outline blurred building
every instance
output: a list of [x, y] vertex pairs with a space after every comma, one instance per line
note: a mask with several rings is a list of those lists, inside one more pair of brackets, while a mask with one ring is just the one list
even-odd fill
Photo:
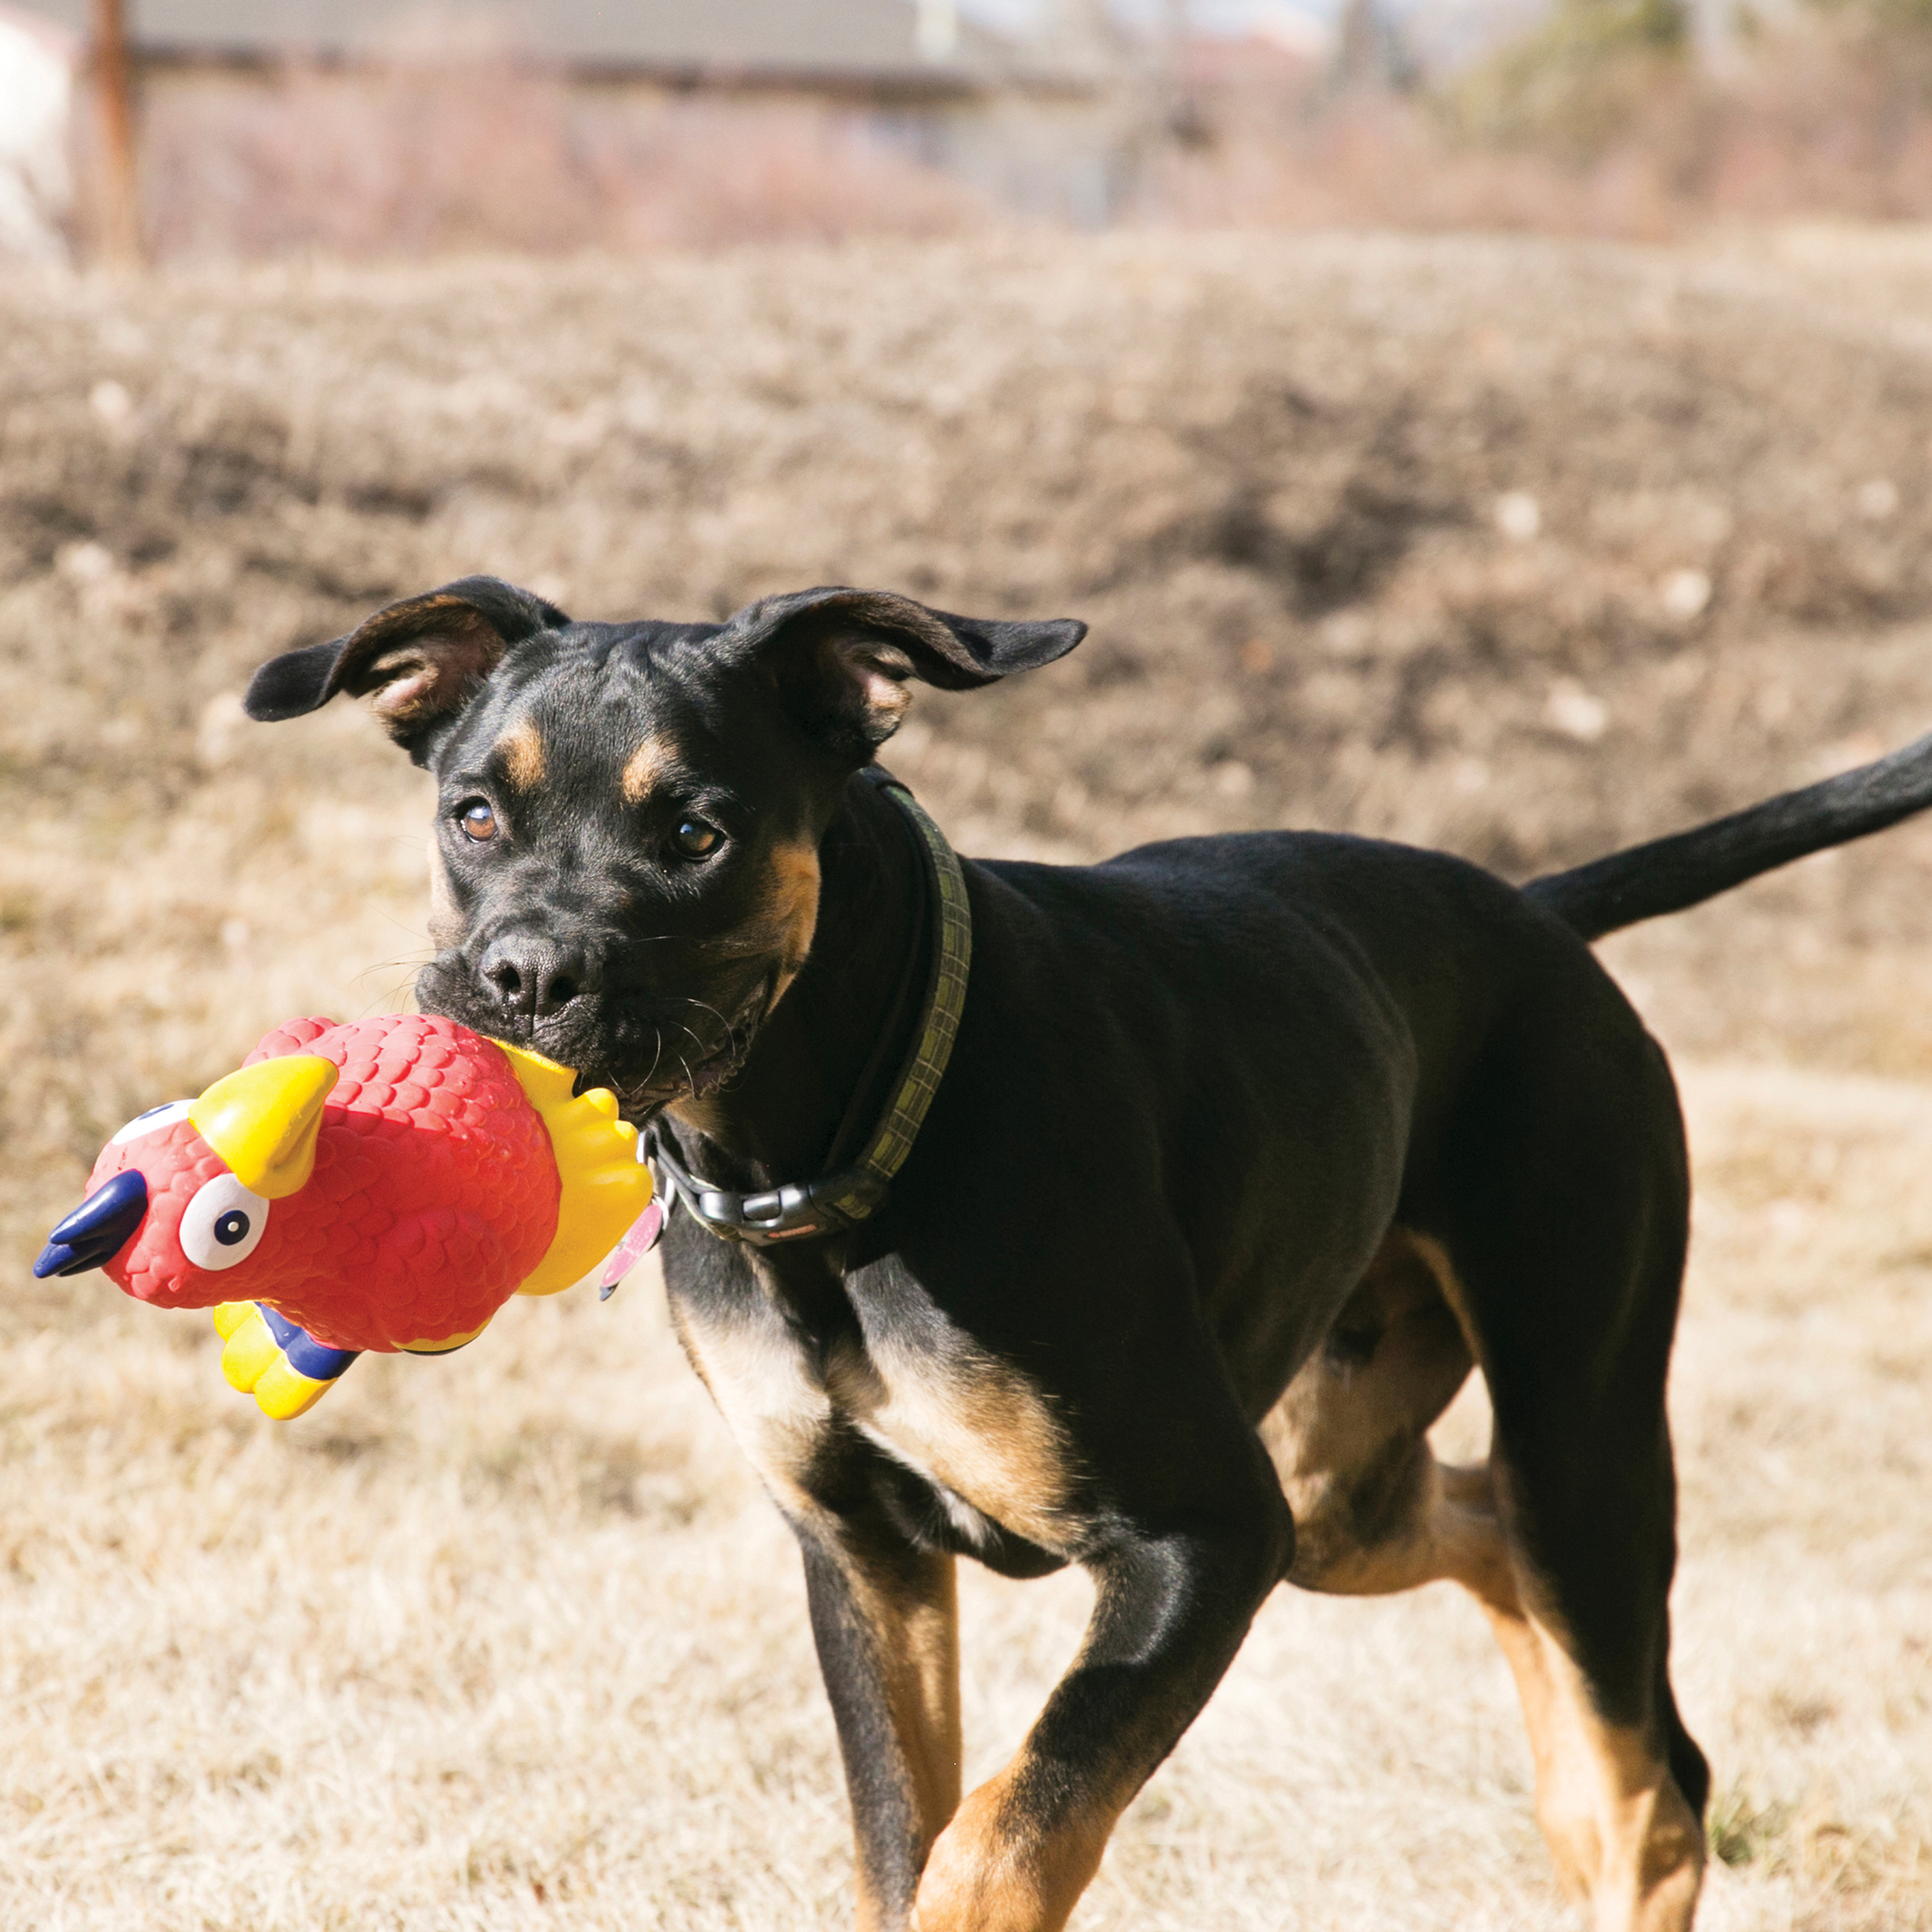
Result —
[[72, 200], [69, 152], [70, 110], [77, 42], [54, 22], [0, 6], [0, 256], [40, 260], [58, 260], [66, 253], [63, 227]]
[[[584, 112], [644, 128], [668, 106], [702, 100], [740, 111], [764, 107], [830, 116], [892, 151], [939, 170], [1007, 210], [1098, 226], [1115, 212], [1132, 166], [1117, 94], [1122, 44], [1108, 34], [1104, 6], [1090, 0], [1052, 0], [1037, 34], [1008, 38], [962, 14], [954, 0], [547, 0], [533, 6], [494, 0], [125, 0], [132, 57], [144, 104], [264, 90], [290, 71], [372, 74], [401, 62], [424, 64], [443, 45], [470, 54], [492, 46], [562, 82]], [[26, 0], [47, 21], [80, 36], [88, 26], [92, 0]]]

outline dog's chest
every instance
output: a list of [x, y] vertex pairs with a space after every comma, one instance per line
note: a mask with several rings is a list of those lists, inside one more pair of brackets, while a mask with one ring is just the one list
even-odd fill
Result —
[[874, 1322], [821, 1348], [800, 1335], [764, 1297], [723, 1305], [673, 1304], [685, 1348], [740, 1444], [785, 1509], [815, 1515], [814, 1473], [825, 1466], [842, 1434], [849, 1431], [926, 1482], [956, 1532], [970, 1544], [985, 1540], [992, 1525], [1048, 1550], [1064, 1550], [1070, 1541], [1073, 1462], [1064, 1430], [1045, 1395], [1020, 1371], [988, 1354], [958, 1330], [928, 1320], [914, 1336]]

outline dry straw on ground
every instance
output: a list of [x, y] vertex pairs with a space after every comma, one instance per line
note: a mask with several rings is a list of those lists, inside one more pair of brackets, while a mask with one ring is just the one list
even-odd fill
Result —
[[[1820, 232], [1692, 252], [1366, 238], [952, 243], [668, 261], [0, 286], [0, 941], [8, 1288], [0, 1306], [0, 1923], [37, 1928], [831, 1927], [850, 1898], [842, 1798], [787, 1540], [667, 1336], [656, 1282], [640, 1274], [610, 1306], [524, 1306], [448, 1363], [367, 1361], [312, 1418], [277, 1432], [219, 1388], [211, 1333], [126, 1304], [98, 1280], [32, 1286], [25, 1264], [107, 1131], [140, 1106], [204, 1083], [286, 1014], [392, 1004], [421, 952], [421, 782], [350, 712], [265, 732], [244, 724], [234, 693], [260, 656], [338, 628], [379, 600], [478, 567], [522, 578], [585, 615], [709, 614], [769, 590], [827, 579], [894, 584], [956, 609], [1087, 615], [1096, 634], [1066, 664], [991, 698], [925, 700], [894, 757], [965, 847], [1074, 857], [1174, 830], [1305, 822], [1442, 842], [1519, 874], [1794, 783], [1932, 724], [1932, 370], [1923, 324], [1932, 242]], [[1932, 1564], [1923, 1391], [1932, 1364], [1931, 832], [1911, 827], [1610, 949], [1687, 1074], [1702, 1205], [1675, 1405], [1687, 1484], [1678, 1634], [1683, 1704], [1718, 1769], [1712, 1927], [1932, 1928]], [[1376, 1605], [1278, 1597], [1210, 1712], [1132, 1810], [1078, 1924], [1493, 1928], [1561, 1922], [1528, 1808], [1521, 1727], [1480, 1619], [1447, 1588]], [[970, 1772], [998, 1762], [1076, 1641], [1084, 1587], [967, 1582]], [[1467, 1448], [1481, 1430], [1473, 1390], [1447, 1427]]]

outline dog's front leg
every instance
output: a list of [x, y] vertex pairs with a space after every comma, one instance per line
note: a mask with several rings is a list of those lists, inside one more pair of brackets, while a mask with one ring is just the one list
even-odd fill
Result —
[[850, 1800], [856, 1840], [859, 1932], [897, 1932], [906, 1924], [920, 1874], [932, 1845], [958, 1807], [961, 1790], [961, 1737], [955, 1562], [950, 1555], [913, 1549], [882, 1523], [816, 1514], [799, 1524], [814, 1638], [833, 1712]]
[[671, 1259], [686, 1267], [667, 1274], [672, 1317], [688, 1354], [796, 1535], [802, 1556], [814, 1636], [833, 1712], [854, 1819], [860, 1932], [903, 1932], [928, 1850], [959, 1802], [961, 1755], [955, 1571], [952, 1556], [913, 1542], [904, 1526], [919, 1502], [906, 1493], [913, 1480], [836, 1414], [806, 1352], [766, 1298], [744, 1295], [746, 1264], [718, 1244], [697, 1236], [673, 1222]]
[[1092, 1564], [1099, 1596], [1082, 1651], [1012, 1762], [967, 1798], [935, 1843], [919, 1886], [912, 1921], [915, 1932], [1057, 1932], [1095, 1873], [1117, 1818], [1196, 1715], [1235, 1654], [1259, 1604], [1281, 1575], [1292, 1550], [1292, 1526], [1278, 1487], [1257, 1488], [1256, 1509], [1243, 1521], [1202, 1521], [1130, 1538]]

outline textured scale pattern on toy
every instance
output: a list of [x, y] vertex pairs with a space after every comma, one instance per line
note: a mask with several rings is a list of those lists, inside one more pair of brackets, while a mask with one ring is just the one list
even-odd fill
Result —
[[651, 1182], [613, 1096], [599, 1089], [574, 1098], [570, 1071], [432, 1016], [390, 1016], [342, 1026], [317, 1018], [294, 1020], [272, 1031], [238, 1070], [199, 1097], [141, 1117], [114, 1138], [95, 1164], [86, 1203], [56, 1230], [37, 1273], [98, 1264], [130, 1295], [162, 1307], [217, 1307], [228, 1378], [274, 1415], [299, 1414], [361, 1350], [444, 1352], [473, 1337], [513, 1292], [548, 1293], [568, 1286], [626, 1244], [650, 1206]]
[[394, 1350], [474, 1333], [536, 1268], [556, 1233], [560, 1185], [545, 1128], [500, 1048], [445, 1019], [410, 1015], [339, 1027], [314, 1019], [292, 1022], [269, 1034], [244, 1065], [299, 1052], [316, 1054], [340, 1070], [325, 1104], [313, 1176], [298, 1194], [273, 1204], [259, 1247], [235, 1269], [212, 1274], [190, 1263], [178, 1239], [182, 1212], [198, 1188], [224, 1165], [186, 1120], [170, 1128], [162, 1149], [140, 1140], [107, 1148], [89, 1181], [90, 1192], [124, 1166], [139, 1164], [149, 1179], [149, 1217], [138, 1239], [106, 1269], [129, 1294], [164, 1307], [206, 1307], [246, 1296], [268, 1302], [327, 1346], [350, 1350]]

